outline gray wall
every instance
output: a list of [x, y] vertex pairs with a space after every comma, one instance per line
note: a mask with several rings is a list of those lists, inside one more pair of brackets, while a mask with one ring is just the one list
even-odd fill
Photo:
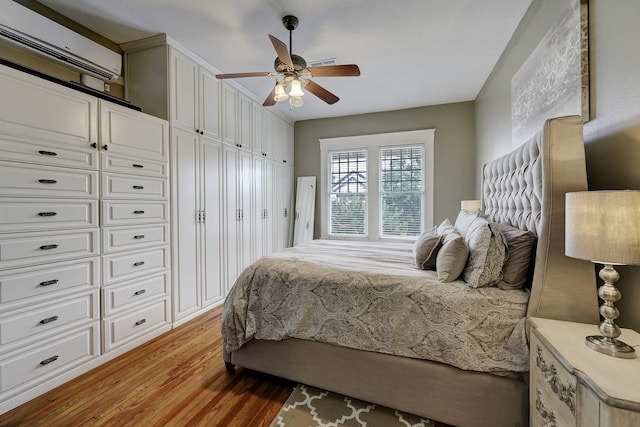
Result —
[[[474, 140], [474, 102], [463, 102], [450, 104], [352, 116], [302, 121], [295, 123], [295, 176], [316, 176], [319, 183], [320, 175], [320, 151], [319, 138], [326, 138], [435, 128], [434, 161], [435, 165], [434, 178], [434, 220], [436, 224], [447, 217], [453, 221], [459, 210], [460, 200], [473, 198], [475, 177], [474, 162], [475, 155]], [[319, 194], [316, 194], [316, 207], [314, 237], [318, 238], [320, 234]]]
[[[590, 30], [590, 73], [591, 121], [585, 124], [584, 131], [589, 189], [640, 189], [640, 52], [637, 44], [640, 39], [640, 26], [637, 21], [640, 16], [640, 2], [636, 0], [589, 0]], [[477, 153], [475, 166], [476, 170], [476, 195], [479, 191], [480, 166], [485, 162], [511, 150], [510, 85], [512, 77], [553, 23], [567, 7], [569, 0], [534, 0], [530, 8], [476, 100], [476, 123]], [[617, 324], [640, 331], [640, 310], [636, 309], [640, 302], [640, 267], [625, 266], [618, 268], [621, 278], [617, 284], [623, 295], [622, 300], [616, 305], [622, 312]]]

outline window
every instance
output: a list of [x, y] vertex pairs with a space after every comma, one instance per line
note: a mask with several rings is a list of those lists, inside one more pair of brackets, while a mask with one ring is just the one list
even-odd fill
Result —
[[423, 145], [397, 148], [384, 148], [380, 150], [380, 171], [381, 177], [380, 198], [381, 236], [400, 237], [418, 237], [422, 231], [423, 181]]
[[342, 152], [331, 152], [331, 160], [330, 179], [331, 183], [330, 194], [330, 233], [340, 235], [366, 235], [367, 225], [366, 221], [367, 199], [367, 152], [362, 150]]
[[321, 198], [321, 234], [323, 238], [366, 239], [373, 240], [414, 238], [433, 222], [433, 142], [434, 130], [405, 132], [327, 139], [320, 140], [322, 157]]

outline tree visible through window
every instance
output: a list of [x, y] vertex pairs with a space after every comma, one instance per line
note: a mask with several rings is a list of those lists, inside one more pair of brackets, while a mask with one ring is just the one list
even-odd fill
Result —
[[367, 154], [365, 150], [356, 150], [358, 151], [331, 152], [330, 169], [331, 194], [330, 199], [330, 226], [331, 234], [354, 235], [367, 235], [367, 229], [366, 215], [367, 209]]
[[423, 185], [423, 148], [419, 146], [414, 147], [384, 148], [380, 150], [380, 199], [381, 235], [400, 237], [417, 236], [421, 233], [422, 225]]

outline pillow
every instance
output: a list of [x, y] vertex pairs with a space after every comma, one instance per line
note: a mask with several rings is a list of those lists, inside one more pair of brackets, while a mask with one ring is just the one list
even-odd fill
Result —
[[438, 235], [436, 227], [433, 227], [420, 235], [414, 244], [413, 251], [416, 267], [425, 270], [434, 270], [436, 263], [436, 255], [442, 244], [442, 237]]
[[536, 237], [532, 232], [518, 229], [506, 223], [501, 223], [500, 226], [508, 247], [508, 256], [502, 268], [503, 274], [503, 278], [498, 284], [499, 288], [507, 290], [510, 289], [518, 289], [523, 287], [529, 278], [529, 267], [533, 259], [535, 253]]
[[441, 282], [450, 282], [456, 280], [461, 274], [465, 267], [469, 253], [468, 247], [459, 233], [455, 232], [451, 232], [444, 237], [442, 246], [437, 254], [436, 261], [436, 270], [438, 278]]
[[491, 223], [485, 218], [477, 214], [466, 231], [465, 242], [470, 249], [469, 259], [463, 273], [464, 280], [470, 285], [475, 288], [491, 286], [498, 283], [502, 278], [502, 267], [505, 261], [507, 252], [507, 246], [503, 236], [499, 225], [495, 223]]
[[475, 213], [464, 210], [461, 210], [458, 215], [455, 221], [454, 226], [455, 230], [464, 238], [466, 238], [467, 233], [473, 222], [477, 218], [482, 216], [480, 213], [476, 212]]
[[437, 233], [441, 236], [445, 236], [449, 234], [454, 231], [454, 226], [453, 226], [448, 218], [444, 219], [441, 224], [436, 227], [436, 229]]

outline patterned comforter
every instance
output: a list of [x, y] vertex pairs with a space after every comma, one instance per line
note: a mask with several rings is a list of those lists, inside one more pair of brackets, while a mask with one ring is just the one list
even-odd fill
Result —
[[319, 240], [297, 246], [260, 259], [245, 270], [237, 280], [225, 302], [222, 330], [226, 350], [232, 352], [252, 339], [280, 340], [292, 337], [359, 349], [442, 362], [467, 370], [489, 372], [502, 375], [528, 371], [529, 355], [524, 326], [528, 296], [527, 291], [492, 288], [473, 289], [461, 280], [449, 283], [440, 283], [434, 272], [414, 268], [411, 244], [395, 243], [368, 243]]

